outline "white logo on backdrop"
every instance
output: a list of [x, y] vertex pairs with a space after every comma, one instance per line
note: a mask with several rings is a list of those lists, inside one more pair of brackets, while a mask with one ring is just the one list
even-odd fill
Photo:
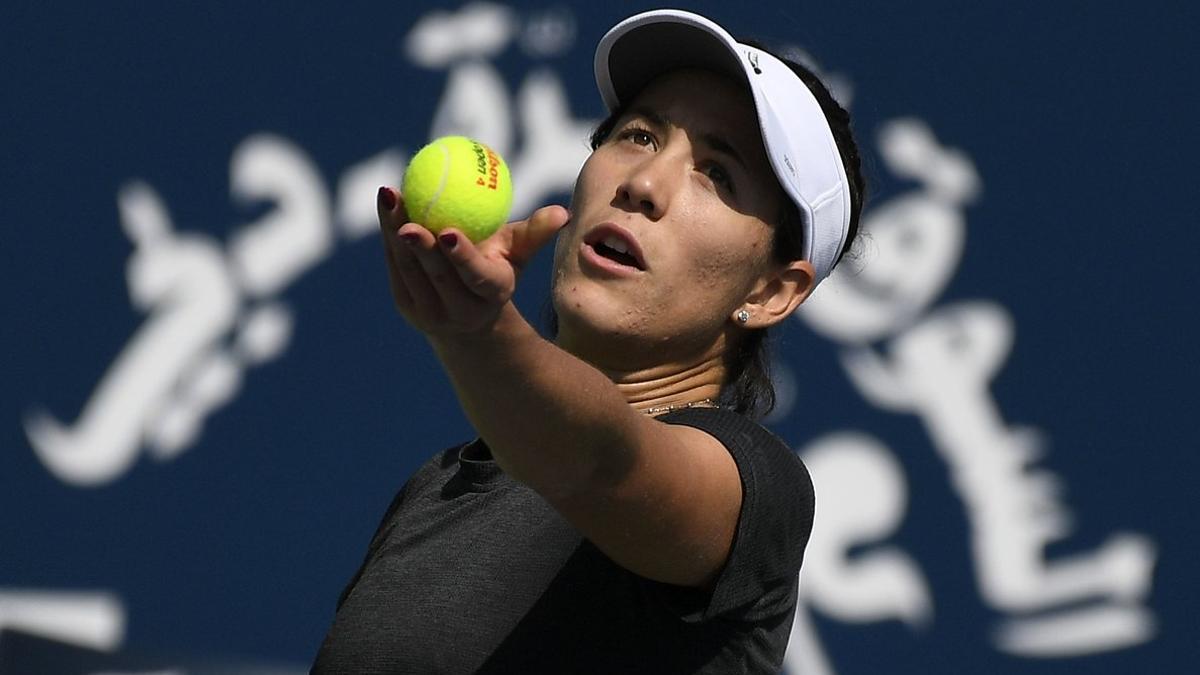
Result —
[[[902, 118], [883, 125], [878, 146], [888, 170], [920, 187], [871, 208], [862, 222], [876, 248], [860, 272], [838, 271], [804, 307], [800, 318], [837, 344], [847, 376], [868, 403], [888, 411], [916, 415], [923, 423], [967, 510], [976, 575], [983, 600], [1004, 616], [992, 635], [997, 649], [1027, 657], [1070, 656], [1126, 647], [1154, 636], [1154, 616], [1141, 604], [1150, 589], [1155, 547], [1140, 534], [1118, 534], [1094, 552], [1048, 560], [1046, 546], [1071, 534], [1070, 512], [1059, 496], [1059, 479], [1036, 463], [1044, 450], [1035, 430], [1006, 423], [988, 387], [1008, 354], [1014, 327], [1005, 308], [987, 300], [929, 309], [957, 269], [965, 239], [965, 209], [981, 188], [974, 166], [963, 152], [943, 147], [921, 121]], [[131, 469], [143, 448], [155, 459], [170, 460], [196, 444], [208, 416], [238, 396], [247, 369], [280, 357], [296, 325], [281, 292], [334, 253], [338, 244], [375, 235], [374, 191], [381, 184], [398, 184], [409, 155], [389, 148], [342, 171], [332, 192], [311, 158], [295, 143], [271, 134], [254, 134], [235, 148], [229, 173], [233, 199], [274, 204], [265, 216], [240, 226], [225, 245], [207, 235], [179, 232], [164, 202], [146, 181], [131, 181], [116, 196], [121, 224], [135, 248], [126, 268], [131, 301], [148, 316], [103, 376], [76, 421], [66, 425], [43, 410], [28, 416], [25, 429], [36, 455], [53, 474], [70, 485], [93, 486], [115, 481]], [[568, 191], [587, 152], [585, 140], [595, 121], [572, 116], [560, 75], [547, 68], [533, 68], [513, 94], [491, 60], [515, 44], [534, 58], [564, 53], [574, 45], [575, 19], [561, 8], [523, 19], [501, 4], [473, 3], [456, 12], [430, 12], [418, 21], [405, 40], [405, 54], [416, 65], [448, 72], [428, 136], [457, 133], [480, 137], [510, 159], [516, 187], [514, 213], [527, 213], [548, 195]], [[882, 440], [858, 429], [813, 440], [801, 451], [819, 488], [821, 507], [806, 560], [802, 590], [806, 606], [798, 611], [786, 663], [791, 671], [808, 675], [833, 672], [809, 616], [809, 608], [851, 625], [897, 618], [917, 631], [934, 621], [935, 597], [918, 561], [888, 540], [906, 516], [908, 484], [898, 459]], [[848, 80], [833, 73], [827, 80], [846, 103], [852, 90]], [[780, 388], [781, 414], [793, 398], [785, 368]], [[7, 617], [9, 625], [42, 626], [26, 613]], [[106, 599], [106, 616], [123, 626], [123, 615]], [[112, 645], [121, 630], [91, 630]], [[512, 147], [517, 130], [524, 145]]]
[[[1047, 547], [1071, 534], [1072, 516], [1061, 498], [1061, 479], [1038, 464], [1046, 445], [1036, 429], [1008, 424], [988, 388], [1010, 351], [1014, 326], [1009, 313], [994, 301], [963, 302], [928, 310], [949, 281], [960, 260], [967, 227], [963, 208], [975, 198], [981, 185], [972, 161], [962, 152], [942, 146], [922, 121], [902, 118], [885, 124], [879, 135], [879, 151], [890, 172], [919, 186], [870, 209], [862, 224], [874, 248], [860, 270], [840, 266], [798, 314], [813, 330], [840, 345], [840, 359], [847, 376], [866, 401], [883, 410], [916, 415], [923, 423], [967, 511], [977, 583], [984, 603], [1004, 615], [991, 636], [998, 650], [1026, 657], [1066, 657], [1123, 648], [1150, 639], [1155, 631], [1154, 616], [1143, 604], [1151, 585], [1155, 546], [1139, 534], [1115, 534], [1096, 551], [1049, 558]], [[801, 451], [819, 488], [821, 507], [806, 560], [802, 593], [811, 607], [840, 621], [861, 623], [896, 618], [917, 629], [933, 620], [930, 585], [911, 556], [884, 542], [898, 528], [906, 507], [906, 479], [893, 452], [867, 432], [849, 431], [813, 440]], [[807, 675], [832, 672], [808, 616], [798, 616], [788, 657], [789, 669]], [[851, 555], [851, 547], [865, 547], [864, 553]]]
[[[98, 383], [78, 419], [67, 426], [43, 410], [28, 415], [25, 426], [31, 446], [44, 465], [62, 481], [79, 486], [98, 486], [118, 479], [132, 467], [143, 447], [158, 459], [171, 459], [196, 443], [207, 416], [233, 400], [242, 388], [245, 369], [280, 357], [294, 329], [293, 313], [279, 294], [334, 253], [338, 240], [353, 241], [378, 232], [373, 200], [379, 184], [398, 184], [409, 155], [402, 150], [388, 149], [343, 171], [333, 196], [312, 159], [295, 143], [271, 134], [255, 134], [234, 149], [230, 171], [231, 192], [236, 201], [274, 203], [274, 208], [256, 221], [241, 225], [224, 245], [207, 235], [178, 232], [165, 204], [149, 184], [137, 180], [123, 187], [117, 197], [121, 224], [135, 248], [126, 268], [131, 301], [148, 316]], [[475, 4], [456, 14], [434, 12], [418, 22], [409, 35], [406, 52], [417, 65], [449, 70], [447, 85], [431, 125], [430, 137], [458, 133], [480, 138], [509, 158], [515, 186], [513, 213], [528, 213], [547, 195], [568, 191], [588, 151], [586, 139], [596, 120], [572, 117], [561, 80], [548, 68], [531, 71], [513, 97], [499, 71], [485, 59], [517, 40], [540, 47], [541, 55], [573, 38], [573, 24], [559, 11], [529, 20], [524, 37], [513, 11], [497, 5]], [[519, 127], [524, 145], [513, 148], [513, 131]]]

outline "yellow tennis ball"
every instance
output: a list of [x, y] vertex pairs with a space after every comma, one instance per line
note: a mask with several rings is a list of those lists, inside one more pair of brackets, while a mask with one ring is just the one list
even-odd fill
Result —
[[406, 170], [402, 187], [407, 214], [411, 220], [424, 226], [436, 234], [445, 228], [456, 227], [475, 243], [489, 237], [507, 221], [512, 203], [512, 185], [509, 170], [499, 154], [484, 144], [464, 136], [447, 136], [436, 139], [423, 148], [413, 157]]

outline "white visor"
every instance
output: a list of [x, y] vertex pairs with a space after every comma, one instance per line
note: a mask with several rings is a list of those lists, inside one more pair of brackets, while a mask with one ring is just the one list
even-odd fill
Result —
[[610, 113], [629, 101], [658, 75], [684, 68], [699, 68], [720, 73], [747, 84], [753, 98], [766, 153], [779, 182], [801, 212], [803, 223], [803, 258], [813, 264], [817, 283], [828, 275], [845, 244], [851, 213], [849, 186], [838, 149], [823, 110], [805, 83], [785, 64], [767, 52], [739, 43], [717, 24], [701, 16], [681, 10], [656, 10], [635, 15], [617, 24], [599, 42], [595, 56], [594, 69], [601, 96]]

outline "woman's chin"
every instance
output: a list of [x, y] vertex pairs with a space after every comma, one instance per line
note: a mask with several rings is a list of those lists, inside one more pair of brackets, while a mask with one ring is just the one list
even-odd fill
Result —
[[567, 321], [588, 329], [605, 333], [614, 331], [622, 316], [628, 317], [631, 313], [631, 308], [637, 305], [632, 299], [618, 296], [612, 289], [585, 278], [581, 279], [563, 279], [552, 288], [553, 305], [561, 323]]

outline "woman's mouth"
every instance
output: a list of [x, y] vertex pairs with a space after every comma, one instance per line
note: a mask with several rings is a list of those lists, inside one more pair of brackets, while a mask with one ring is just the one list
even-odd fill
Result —
[[598, 254], [622, 264], [633, 267], [638, 267], [637, 259], [628, 253], [628, 247], [625, 242], [616, 237], [610, 235], [603, 240], [592, 245]]
[[645, 271], [646, 267], [642, 253], [635, 237], [625, 229], [611, 223], [605, 223], [596, 227], [585, 236], [582, 249], [585, 258], [593, 265], [612, 272], [628, 273]]

